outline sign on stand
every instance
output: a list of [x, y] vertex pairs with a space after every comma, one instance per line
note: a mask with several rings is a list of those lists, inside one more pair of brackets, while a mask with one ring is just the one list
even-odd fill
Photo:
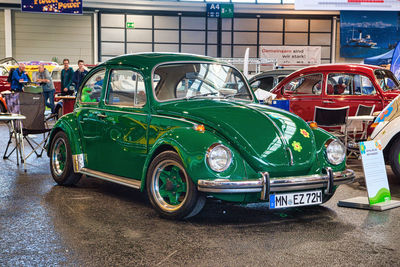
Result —
[[364, 172], [368, 195], [370, 205], [379, 204], [377, 203], [387, 202], [391, 200], [390, 191], [387, 176], [386, 169], [383, 156], [382, 147], [380, 140], [374, 141], [359, 142], [362, 162]]
[[381, 211], [397, 207], [400, 207], [400, 201], [392, 200], [391, 199], [385, 164], [383, 156], [382, 146], [380, 140], [373, 140], [359, 143], [362, 162], [368, 196], [368, 198], [364, 197], [357, 197], [337, 202], [339, 206], [365, 209], [369, 209]]

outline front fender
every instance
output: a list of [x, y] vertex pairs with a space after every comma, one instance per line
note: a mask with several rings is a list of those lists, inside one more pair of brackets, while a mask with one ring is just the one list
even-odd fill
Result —
[[66, 134], [69, 140], [72, 155], [80, 154], [83, 153], [82, 144], [81, 139], [78, 133], [78, 127], [77, 122], [73, 114], [74, 113], [68, 113], [70, 114], [65, 115], [58, 120], [54, 126], [50, 134], [46, 148], [47, 148], [47, 155], [49, 156], [50, 151], [50, 147], [49, 147], [53, 139], [57, 132], [62, 131]]
[[333, 171], [341, 171], [345, 169], [345, 166], [346, 158], [341, 164], [337, 165], [333, 165], [328, 162], [326, 158], [325, 151], [325, 143], [330, 139], [336, 139], [338, 138], [323, 129], [319, 128], [316, 129], [313, 129], [313, 131], [315, 138], [317, 150], [317, 152], [320, 164], [320, 170], [324, 169], [328, 167], [331, 167]]
[[[173, 148], [179, 155], [188, 174], [196, 185], [199, 179], [216, 179], [221, 178], [238, 179], [242, 179], [246, 177], [246, 173], [243, 160], [238, 152], [228, 145], [228, 142], [210, 131], [200, 132], [195, 130], [191, 127], [183, 128], [175, 128], [167, 132], [158, 138], [150, 150], [147, 158], [145, 162], [145, 167], [142, 176], [142, 184], [141, 189], [145, 189], [145, 182], [149, 165], [155, 156], [160, 152], [160, 148], [166, 145]], [[206, 161], [206, 154], [209, 147], [215, 143], [221, 143], [230, 148], [232, 151], [233, 158], [231, 166], [225, 172], [217, 173], [210, 169]]]

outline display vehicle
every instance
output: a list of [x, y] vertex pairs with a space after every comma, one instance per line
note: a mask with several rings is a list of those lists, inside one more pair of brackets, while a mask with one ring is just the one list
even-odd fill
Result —
[[380, 140], [384, 155], [386, 164], [390, 165], [395, 175], [400, 179], [400, 96], [398, 96], [388, 105], [381, 112], [377, 117], [374, 122], [370, 127], [374, 129], [369, 139], [376, 140]]
[[307, 121], [314, 120], [315, 106], [330, 108], [335, 108], [349, 106], [349, 116], [354, 116], [360, 104], [368, 106], [375, 106], [375, 111], [380, 111], [396, 97], [400, 92], [399, 88], [400, 84], [391, 71], [375, 66], [356, 64], [330, 64], [308, 67], [304, 68], [293, 73], [280, 82], [271, 92], [277, 95], [277, 99], [284, 98], [290, 100], [290, 111], [298, 115]]
[[78, 92], [74, 111], [60, 118], [53, 128], [47, 147], [52, 176], [59, 185], [74, 185], [83, 174], [146, 191], [153, 206], [163, 217], [176, 219], [189, 217], [198, 213], [204, 205], [206, 196], [226, 201], [241, 203], [264, 202], [271, 208], [280, 208], [320, 204], [328, 200], [340, 184], [351, 182], [354, 178], [354, 171], [345, 168], [345, 149], [342, 143], [332, 135], [313, 124], [309, 125], [297, 115], [278, 109], [259, 104], [244, 77], [235, 67], [221, 63], [213, 58], [185, 54], [144, 53], [116, 57], [92, 69], [85, 78]]
[[258, 88], [263, 90], [270, 91], [281, 81], [290, 74], [294, 72], [296, 70], [290, 69], [275, 69], [277, 70], [272, 70], [263, 72], [254, 76], [249, 79], [249, 83], [252, 88], [256, 89]]

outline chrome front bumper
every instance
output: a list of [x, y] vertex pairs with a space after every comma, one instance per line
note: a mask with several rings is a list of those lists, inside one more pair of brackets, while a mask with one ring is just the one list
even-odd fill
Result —
[[266, 172], [261, 173], [263, 178], [252, 180], [232, 181], [227, 179], [205, 180], [198, 180], [198, 190], [203, 192], [214, 193], [254, 193], [261, 192], [261, 199], [266, 199], [267, 194], [271, 192], [283, 192], [313, 189], [320, 188], [324, 188], [326, 194], [333, 194], [333, 186], [352, 182], [355, 177], [354, 171], [349, 169], [339, 172], [332, 172], [331, 168], [326, 168], [326, 174], [288, 177], [279, 177], [269, 178], [269, 174]]

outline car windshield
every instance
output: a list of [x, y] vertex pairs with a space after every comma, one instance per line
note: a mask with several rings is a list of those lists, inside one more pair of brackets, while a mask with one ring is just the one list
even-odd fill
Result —
[[400, 85], [399, 82], [392, 72], [388, 70], [380, 69], [378, 69], [374, 71], [374, 73], [378, 83], [382, 89], [382, 90], [387, 91], [392, 90], [399, 89]]
[[178, 99], [211, 98], [234, 98], [244, 100], [252, 100], [252, 96], [246, 83], [242, 75], [235, 69], [229, 66], [212, 63], [173, 63], [159, 66], [154, 72], [153, 83], [155, 87], [155, 93], [158, 100], [163, 101]]

